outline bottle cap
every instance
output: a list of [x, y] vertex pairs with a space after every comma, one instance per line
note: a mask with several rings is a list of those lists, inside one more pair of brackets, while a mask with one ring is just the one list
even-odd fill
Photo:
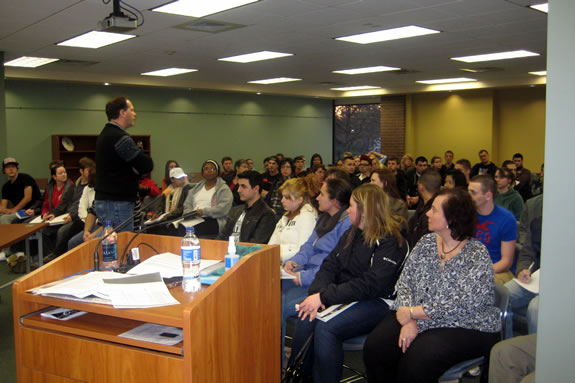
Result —
[[186, 227], [186, 231], [187, 233], [191, 232], [193, 233], [195, 232], [195, 228], [192, 226], [190, 227]]
[[236, 248], [234, 238], [234, 236], [230, 236], [229, 238], [228, 251], [229, 254], [235, 254], [236, 252]]

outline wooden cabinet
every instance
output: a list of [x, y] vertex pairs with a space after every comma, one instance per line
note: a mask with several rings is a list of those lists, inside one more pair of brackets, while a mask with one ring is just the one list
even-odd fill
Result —
[[[57, 135], [52, 135], [52, 160], [63, 160], [69, 178], [75, 181], [79, 175], [79, 170], [78, 161], [83, 157], [88, 157], [95, 160], [97, 135], [80, 135], [61, 134]], [[133, 135], [132, 137], [137, 144], [143, 149], [146, 154], [151, 155], [151, 135]]]

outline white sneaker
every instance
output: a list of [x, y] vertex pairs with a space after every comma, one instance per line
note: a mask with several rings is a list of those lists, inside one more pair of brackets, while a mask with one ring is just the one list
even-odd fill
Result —
[[17, 252], [13, 254], [17, 255], [15, 256], [21, 257], [25, 257], [25, 253], [23, 252]]
[[0, 261], [5, 261], [6, 259], [6, 253], [3, 251], [1, 251], [0, 254]]

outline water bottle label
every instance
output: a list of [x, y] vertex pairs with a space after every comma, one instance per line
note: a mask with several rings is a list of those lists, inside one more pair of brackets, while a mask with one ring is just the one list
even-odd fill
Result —
[[231, 268], [232, 267], [239, 261], [239, 257], [237, 256], [232, 257], [226, 256], [225, 259], [225, 268], [226, 270]]
[[200, 259], [200, 248], [198, 247], [190, 247], [186, 248], [182, 247], [181, 251], [182, 261], [189, 262], [199, 261]]
[[105, 244], [102, 246], [103, 256], [103, 261], [106, 262], [111, 262], [117, 260], [117, 247], [115, 243], [113, 244]]

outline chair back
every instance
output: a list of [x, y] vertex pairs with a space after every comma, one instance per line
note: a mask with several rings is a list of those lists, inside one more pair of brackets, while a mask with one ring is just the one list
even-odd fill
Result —
[[504, 285], [495, 284], [495, 302], [496, 306], [500, 309], [501, 313], [501, 320], [502, 324], [501, 331], [501, 339], [506, 339], [506, 325], [508, 314], [510, 295], [508, 290]]

